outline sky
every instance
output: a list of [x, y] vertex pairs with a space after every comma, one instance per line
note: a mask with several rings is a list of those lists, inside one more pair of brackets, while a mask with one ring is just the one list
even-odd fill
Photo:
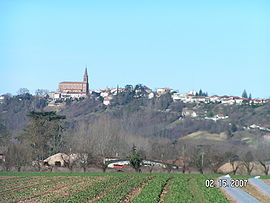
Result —
[[0, 95], [6, 93], [16, 94], [19, 88], [27, 88], [33, 93], [38, 89], [57, 90], [59, 81], [82, 81], [85, 67], [87, 65], [91, 90], [118, 86], [123, 87], [127, 84], [143, 84], [153, 89], [167, 87], [177, 90], [182, 93], [202, 89], [210, 94], [241, 96], [244, 89], [255, 98], [270, 98], [270, 1], [266, 0], [251, 1], [247, 0], [205, 0], [173, 1], [145, 0], [115, 1], [98, 0], [94, 1], [42, 0], [1, 0], [0, 5]]

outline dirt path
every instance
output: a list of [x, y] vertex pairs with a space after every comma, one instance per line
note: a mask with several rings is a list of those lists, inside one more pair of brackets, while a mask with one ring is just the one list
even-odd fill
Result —
[[270, 180], [268, 179], [263, 179], [263, 180], [265, 183], [270, 185]]
[[29, 178], [25, 176], [26, 177], [21, 176], [19, 177], [9, 176], [11, 177], [1, 180], [0, 183], [1, 185], [11, 181], [11, 182], [15, 182], [22, 179]]
[[151, 177], [149, 178], [143, 182], [137, 187], [130, 192], [125, 198], [123, 201], [120, 202], [130, 202], [138, 195], [139, 195], [142, 190], [146, 184], [153, 180], [156, 177]]
[[24, 176], [0, 176], [0, 182], [4, 181], [2, 180], [7, 180], [15, 178], [14, 179], [22, 178]]
[[220, 189], [221, 191], [230, 203], [238, 203], [224, 190], [225, 189], [221, 187]]
[[33, 202], [33, 201], [35, 202], [39, 197], [44, 196], [48, 194], [54, 193], [58, 193], [62, 192], [62, 194], [64, 193], [66, 189], [72, 187], [74, 185], [76, 185], [84, 182], [84, 183], [88, 181], [84, 178], [83, 180], [79, 180], [74, 182], [69, 183], [68, 184], [73, 184], [71, 185], [66, 186], [68, 185], [66, 185], [67, 183], [66, 182], [62, 182], [60, 186], [54, 188], [38, 194], [28, 197], [20, 201], [21, 202]]
[[[38, 179], [38, 177], [32, 177], [33, 178], [29, 177], [30, 178], [25, 180], [24, 178], [22, 181], [21, 181], [14, 183], [8, 185], [0, 186], [0, 188], [8, 189], [13, 186], [20, 185], [27, 183], [28, 183], [34, 180], [35, 181], [39, 180]], [[42, 178], [39, 177], [41, 180]]]
[[66, 192], [65, 189], [70, 189], [76, 184], [74, 184], [70, 187], [60, 189], [62, 190], [57, 191], [59, 194], [59, 196], [54, 197], [56, 198], [60, 198], [62, 199], [67, 197], [77, 192], [79, 192], [86, 189], [87, 188], [94, 185], [99, 183], [100, 181], [104, 181], [108, 179], [109, 178], [101, 177], [97, 177], [94, 179], [98, 181], [94, 182], [90, 182], [86, 180], [85, 182], [79, 183], [76, 185], [83, 184], [81, 185], [83, 186], [78, 189], [71, 192]]
[[171, 183], [173, 179], [171, 178], [169, 178], [166, 183], [162, 190], [160, 195], [159, 198], [159, 203], [161, 203], [165, 201], [163, 199], [166, 194]]
[[[49, 183], [59, 181], [59, 180], [46, 180], [46, 182], [42, 182], [26, 186], [14, 189], [15, 190], [12, 190], [0, 192], [0, 195], [4, 195], [5, 196], [11, 193], [17, 192], [22, 190], [34, 187], [40, 185], [47, 183]], [[70, 178], [65, 178], [67, 177], [63, 178], [61, 180], [62, 181]]]
[[103, 188], [106, 189], [100, 193], [95, 197], [90, 200], [86, 201], [89, 202], [87, 203], [94, 202], [99, 199], [103, 198], [104, 195], [109, 191], [129, 181], [130, 179], [129, 180], [125, 179], [126, 180], [122, 180], [116, 184], [111, 186], [107, 188]]

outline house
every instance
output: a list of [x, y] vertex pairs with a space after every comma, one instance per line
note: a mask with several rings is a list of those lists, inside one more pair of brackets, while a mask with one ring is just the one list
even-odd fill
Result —
[[195, 90], [191, 90], [191, 92], [190, 90], [188, 94], [195, 96], [197, 93]]
[[169, 93], [173, 90], [169, 88], [158, 88], [157, 91], [156, 91], [158, 95], [161, 95]]
[[229, 97], [227, 98], [223, 98], [221, 101], [222, 104], [226, 104], [231, 105], [235, 104], [235, 100], [233, 98]]
[[61, 98], [61, 93], [59, 92], [49, 92], [48, 94], [49, 98], [53, 100], [57, 100]]
[[203, 96], [194, 96], [192, 99], [193, 103], [209, 103], [210, 101], [211, 100], [207, 97]]
[[256, 105], [262, 105], [266, 103], [266, 99], [252, 99], [251, 102], [252, 103]]
[[188, 94], [176, 93], [175, 92], [172, 96], [173, 101], [183, 101], [185, 104], [188, 98]]
[[113, 95], [108, 95], [110, 96], [105, 97], [103, 101], [103, 104], [106, 105], [110, 105], [113, 99]]
[[214, 96], [210, 96], [209, 99], [211, 103], [220, 103], [221, 101], [219, 96], [217, 95], [212, 95]]
[[206, 120], [212, 120], [216, 122], [218, 120], [222, 120], [230, 118], [228, 117], [230, 116], [226, 116], [223, 114], [216, 114], [215, 116], [211, 117], [205, 117]]
[[236, 98], [235, 100], [235, 104], [241, 105], [249, 103], [249, 99], [247, 98]]
[[154, 92], [150, 92], [148, 95], [148, 99], [151, 99], [155, 97], [155, 93]]
[[3, 103], [5, 98], [4, 95], [1, 95], [0, 98], [0, 104], [2, 104]]
[[182, 112], [182, 116], [185, 117], [193, 117], [194, 118], [198, 116], [196, 112], [192, 110], [184, 108]]
[[216, 114], [215, 116], [217, 120], [224, 119], [226, 119], [230, 117], [223, 115], [225, 114]]

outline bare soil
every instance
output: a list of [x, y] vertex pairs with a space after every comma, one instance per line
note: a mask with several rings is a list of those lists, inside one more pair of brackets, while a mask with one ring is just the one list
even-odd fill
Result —
[[65, 184], [67, 183], [63, 182], [62, 183], [59, 187], [53, 188], [50, 190], [34, 195], [30, 197], [28, 197], [20, 201], [21, 202], [32, 202], [36, 200], [40, 197], [48, 194], [61, 192], [63, 195], [67, 195], [65, 193], [66, 189], [67, 189], [73, 186], [74, 185], [79, 184], [83, 182], [87, 183], [86, 182], [88, 181], [84, 178], [82, 179], [77, 181], [67, 186]]
[[113, 185], [108, 188], [105, 189], [107, 190], [102, 191], [102, 192], [92, 199], [86, 202], [94, 202], [99, 199], [100, 199], [109, 191], [127, 182], [128, 181], [130, 180], [126, 179], [124, 180], [123, 180], [114, 185]]
[[172, 181], [171, 177], [170, 179], [168, 179], [160, 195], [159, 199], [159, 203], [161, 203], [165, 201], [163, 199], [167, 192], [171, 182], [172, 182]]
[[223, 189], [225, 188], [220, 187], [221, 192], [222, 192], [227, 199], [228, 200], [230, 201], [228, 202], [234, 203], [238, 203], [228, 194], [227, 194], [225, 190]]
[[[12, 193], [26, 189], [36, 186], [44, 184], [44, 182], [40, 182], [42, 183], [38, 183], [22, 187], [14, 189], [15, 190], [12, 190], [0, 192], [0, 195], [5, 195], [5, 196], [11, 193]], [[55, 182], [60, 180], [58, 178], [58, 180], [48, 180], [45, 182]], [[66, 177], [61, 179], [60, 178], [61, 182], [63, 180], [69, 179], [71, 177], [67, 178]]]
[[137, 187], [127, 195], [123, 201], [124, 202], [130, 202], [137, 196], [138, 196], [146, 184], [151, 181], [154, 177], [152, 177], [146, 180]]

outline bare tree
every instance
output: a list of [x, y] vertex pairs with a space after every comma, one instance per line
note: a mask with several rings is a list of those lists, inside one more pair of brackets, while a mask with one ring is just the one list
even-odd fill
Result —
[[11, 168], [13, 166], [18, 170], [16, 171], [20, 172], [22, 167], [30, 164], [31, 160], [31, 155], [28, 149], [28, 147], [22, 144], [11, 144], [8, 148], [8, 150], [6, 156], [5, 165], [7, 170]]
[[17, 92], [18, 95], [22, 95], [29, 94], [29, 90], [26, 88], [20, 88]]
[[225, 157], [228, 161], [230, 164], [232, 168], [233, 175], [235, 175], [237, 171], [241, 165], [239, 161], [239, 156], [233, 152], [225, 152], [224, 157], [225, 155]]
[[44, 89], [37, 89], [35, 92], [36, 96], [40, 96], [44, 97], [50, 92], [48, 90]]
[[217, 149], [212, 147], [208, 152], [209, 162], [209, 166], [208, 164], [209, 168], [214, 172], [212, 173], [217, 173], [219, 168], [224, 164], [226, 160], [224, 154], [220, 152], [221, 151]]
[[255, 153], [256, 160], [258, 160], [261, 165], [262, 166], [264, 170], [264, 174], [267, 176], [269, 173], [270, 167], [268, 163], [270, 160], [270, 145], [267, 143], [260, 143], [257, 147], [257, 149]]
[[242, 158], [243, 166], [246, 168], [248, 175], [251, 175], [252, 170], [253, 171], [255, 164], [254, 166], [253, 160], [254, 162], [254, 157], [251, 151], [248, 151], [248, 152], [244, 154]]
[[207, 150], [202, 148], [204, 147], [192, 147], [190, 152], [189, 155], [189, 165], [194, 167], [202, 174], [203, 174], [205, 169], [209, 166], [209, 161], [208, 156], [209, 154], [205, 151]]

